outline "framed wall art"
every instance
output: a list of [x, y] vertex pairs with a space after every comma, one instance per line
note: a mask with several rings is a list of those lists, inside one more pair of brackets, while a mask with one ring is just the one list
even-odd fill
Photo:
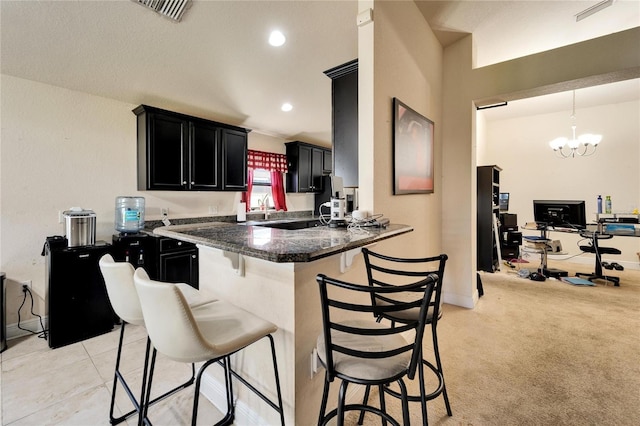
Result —
[[393, 98], [393, 161], [394, 185], [394, 195], [422, 193], [434, 193], [433, 161], [434, 123], [409, 107], [396, 98]]

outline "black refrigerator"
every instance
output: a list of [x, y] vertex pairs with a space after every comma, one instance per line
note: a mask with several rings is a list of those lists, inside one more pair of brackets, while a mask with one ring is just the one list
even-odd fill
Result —
[[48, 343], [50, 348], [56, 348], [97, 336], [112, 330], [117, 319], [109, 301], [104, 280], [99, 268], [99, 258], [111, 251], [111, 245], [103, 241], [98, 241], [93, 246], [67, 247], [68, 241], [63, 236], [47, 237], [42, 253], [46, 258], [46, 278], [48, 282]]

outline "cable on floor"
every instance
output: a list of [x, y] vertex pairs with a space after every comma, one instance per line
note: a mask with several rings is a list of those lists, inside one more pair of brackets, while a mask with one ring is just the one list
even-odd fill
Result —
[[[33, 295], [31, 291], [28, 287], [24, 286], [23, 289], [23, 293], [24, 295], [23, 300], [18, 310], [18, 322], [17, 327], [21, 330], [26, 331], [32, 334], [36, 335], [40, 338], [46, 339], [48, 330], [44, 326], [42, 317], [33, 311], [34, 307], [34, 302]], [[31, 306], [30, 313], [37, 318], [38, 316], [42, 331], [34, 331], [24, 328], [20, 326], [21, 320], [21, 316], [20, 312], [26, 301], [27, 295], [28, 293], [31, 300]]]

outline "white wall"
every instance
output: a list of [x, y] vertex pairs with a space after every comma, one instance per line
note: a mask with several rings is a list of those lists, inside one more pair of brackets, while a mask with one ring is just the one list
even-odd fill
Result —
[[[441, 140], [439, 127], [441, 123], [442, 69], [442, 48], [413, 2], [374, 1], [374, 22], [359, 29], [359, 158], [360, 206], [370, 212], [382, 214], [393, 222], [407, 224], [415, 227], [413, 232], [391, 241], [389, 252], [401, 256], [423, 256], [440, 254], [442, 249], [440, 228], [441, 216]], [[393, 195], [393, 118], [392, 100], [395, 96], [413, 109], [435, 122], [435, 193], [429, 194]], [[359, 4], [359, 12], [371, 6], [371, 2], [366, 1]]]
[[[40, 254], [46, 236], [64, 234], [63, 224], [58, 223], [58, 213], [75, 205], [94, 210], [97, 216], [96, 238], [110, 241], [114, 232], [114, 215], [115, 197], [122, 195], [145, 196], [147, 219], [160, 218], [160, 207], [169, 207], [169, 217], [204, 216], [209, 214], [209, 206], [216, 206], [219, 214], [234, 214], [240, 193], [204, 192], [137, 191], [136, 164], [136, 119], [131, 110], [137, 106], [5, 75], [1, 75], [1, 120], [2, 128], [0, 154], [0, 269], [7, 274], [7, 324], [17, 323], [17, 310], [23, 296], [16, 282], [31, 279], [36, 296], [35, 313], [45, 314], [45, 279], [44, 258]], [[249, 133], [249, 148], [284, 153], [284, 140], [254, 132]], [[313, 210], [313, 195], [287, 194], [288, 210]], [[22, 320], [31, 318], [23, 309]]]
[[[532, 199], [573, 199], [586, 201], [587, 221], [594, 220], [597, 209], [596, 199], [598, 195], [611, 195], [614, 212], [630, 212], [635, 208], [640, 208], [640, 123], [640, 101], [576, 109], [577, 136], [583, 133], [603, 134], [603, 140], [593, 156], [561, 159], [549, 147], [548, 142], [556, 137], [571, 136], [571, 110], [533, 116], [486, 122], [486, 126], [477, 128], [486, 139], [478, 143], [478, 165], [496, 164], [503, 169], [500, 176], [500, 191], [510, 193], [510, 213], [518, 214], [518, 225], [533, 221]], [[638, 267], [638, 258], [636, 254], [640, 249], [640, 238], [618, 237], [602, 244], [622, 249], [622, 256], [611, 256], [611, 260], [624, 263], [628, 267]], [[564, 250], [570, 255], [582, 253], [577, 246], [578, 237], [560, 233], [552, 233], [551, 238], [561, 240]], [[593, 263], [593, 255], [584, 255], [579, 259], [571, 259]]]

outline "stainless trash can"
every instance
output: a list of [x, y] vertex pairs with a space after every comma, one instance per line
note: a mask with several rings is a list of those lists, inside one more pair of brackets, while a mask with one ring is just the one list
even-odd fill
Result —
[[5, 273], [0, 271], [0, 353], [7, 349], [6, 334], [6, 300], [5, 277]]

